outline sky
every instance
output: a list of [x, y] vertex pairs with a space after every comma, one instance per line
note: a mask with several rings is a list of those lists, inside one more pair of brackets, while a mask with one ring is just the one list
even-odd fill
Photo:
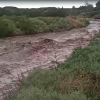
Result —
[[[71, 8], [73, 6], [78, 7], [84, 5], [85, 5], [85, 1], [81, 0], [76, 1], [76, 0], [71, 1], [71, 0], [70, 1], [66, 1], [62, 0], [63, 1], [56, 1], [58, 0], [54, 1], [47, 1], [49, 0], [41, 1], [43, 0], [39, 1], [38, 0], [36, 1], [23, 1], [25, 0], [21, 1], [16, 1], [12, 0], [14, 1], [2, 0], [4, 1], [0, 1], [0, 7], [11, 6], [17, 7], [20, 8], [33, 8], [48, 7], [56, 7]], [[97, 1], [98, 0], [93, 0], [95, 1], [87, 1], [88, 3], [93, 4], [94, 8], [95, 6], [95, 5]]]

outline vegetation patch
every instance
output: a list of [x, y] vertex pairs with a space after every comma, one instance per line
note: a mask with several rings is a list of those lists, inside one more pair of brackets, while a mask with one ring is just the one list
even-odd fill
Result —
[[0, 18], [0, 38], [11, 36], [14, 36], [16, 33], [16, 35], [20, 33], [20, 29], [17, 29], [15, 23], [14, 25], [13, 21], [10, 20], [5, 18]]
[[[2, 37], [8, 37], [8, 36], [16, 36], [16, 35], [22, 35], [25, 34], [25, 35], [28, 35], [29, 34], [43, 33], [43, 32], [57, 32], [57, 31], [65, 31], [65, 30], [71, 30], [73, 28], [73, 25], [75, 21], [74, 20], [76, 19], [72, 19], [74, 22], [70, 23], [70, 20], [66, 18], [61, 18], [61, 17], [34, 17], [34, 18], [25, 17], [25, 16], [12, 16], [12, 17], [11, 16], [10, 17], [9, 16], [3, 16], [3, 17], [0, 17], [0, 38], [2, 38]], [[77, 20], [78, 20], [78, 23], [80, 23], [80, 25], [78, 25], [78, 27], [77, 27], [78, 28], [78, 27], [83, 27], [89, 25], [86, 22], [88, 22], [89, 23], [89, 21], [86, 20], [85, 18], [84, 20], [78, 20], [78, 19]]]

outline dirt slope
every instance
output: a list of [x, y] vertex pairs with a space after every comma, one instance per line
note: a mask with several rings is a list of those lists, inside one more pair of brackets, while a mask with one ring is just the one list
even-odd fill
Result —
[[35, 67], [47, 68], [56, 67], [58, 63], [56, 62], [62, 63], [71, 55], [75, 48], [80, 47], [84, 47], [88, 46], [93, 37], [96, 33], [99, 33], [100, 27], [100, 23], [96, 21], [91, 21], [91, 23], [88, 27], [84, 28], [76, 29], [69, 31], [59, 32], [55, 33], [51, 33], [39, 34], [32, 36], [23, 36], [13, 37], [2, 39], [0, 39], [0, 100], [2, 99], [5, 94], [5, 93], [9, 92], [14, 89], [15, 89], [18, 83], [18, 76], [20, 79], [26, 77], [28, 74], [28, 72], [33, 71]]

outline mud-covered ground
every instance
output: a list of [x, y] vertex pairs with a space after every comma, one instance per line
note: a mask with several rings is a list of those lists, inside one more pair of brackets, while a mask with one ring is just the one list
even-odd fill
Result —
[[76, 47], [84, 47], [88, 46], [90, 42], [93, 38], [96, 33], [99, 33], [100, 27], [100, 23], [96, 21], [91, 21], [91, 24], [87, 27], [86, 28], [74, 29], [70, 31], [59, 32], [55, 33], [49, 33], [39, 34], [31, 36], [22, 36], [12, 37], [1, 39], [0, 40], [0, 100], [5, 95], [7, 95], [7, 92], [12, 92], [10, 91], [16, 89], [18, 83], [20, 83], [17, 81], [23, 78], [24, 79], [31, 71], [35, 70], [33, 69], [38, 67], [43, 68], [50, 68], [55, 67], [58, 65], [56, 64], [62, 63], [67, 59], [68, 59]]

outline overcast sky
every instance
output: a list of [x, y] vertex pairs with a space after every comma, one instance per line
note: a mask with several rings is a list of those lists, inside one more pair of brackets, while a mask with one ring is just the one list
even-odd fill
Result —
[[[71, 0], [69, 1], [65, 0], [67, 1], [61, 0], [63, 1], [56, 1], [58, 0], [54, 1], [51, 1], [47, 0], [49, 1], [45, 0], [47, 1], [41, 1], [43, 0], [39, 1], [38, 0], [36, 1], [28, 1], [30, 0], [26, 1], [22, 0], [24, 1], [19, 1], [15, 0], [17, 1], [12, 0], [14, 1], [2, 0], [4, 1], [0, 1], [0, 7], [11, 6], [17, 7], [20, 8], [33, 8], [48, 7], [62, 7], [63, 6], [65, 8], [71, 8], [73, 6], [78, 7], [84, 5], [85, 5], [85, 1], [80, 1], [82, 0], [77, 1], [75, 0], [71, 1]], [[88, 3], [93, 4], [94, 7], [95, 5], [97, 1], [98, 0], [93, 0], [95, 1], [88, 1]]]

